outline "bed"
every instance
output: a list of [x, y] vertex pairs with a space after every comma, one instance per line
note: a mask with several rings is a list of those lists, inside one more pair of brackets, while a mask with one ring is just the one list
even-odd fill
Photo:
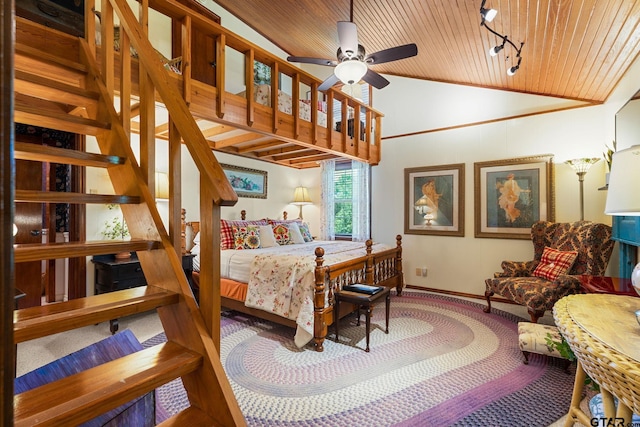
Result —
[[[264, 219], [248, 221], [244, 213], [241, 220], [235, 221], [221, 220], [221, 305], [225, 308], [296, 328], [294, 340], [296, 346], [302, 347], [311, 342], [317, 351], [323, 351], [323, 344], [328, 328], [338, 314], [334, 312], [334, 292], [346, 284], [360, 283], [395, 288], [397, 295], [401, 294], [403, 288], [401, 235], [397, 235], [395, 247], [371, 242], [319, 241], [301, 231], [300, 235], [309, 241], [300, 241], [294, 229], [306, 228], [300, 220], [276, 220]], [[190, 222], [185, 224], [186, 233], [192, 241], [185, 245], [195, 254], [193, 279], [195, 295], [199, 289], [199, 264], [206, 261], [199, 260], [199, 222]], [[256, 245], [255, 234], [258, 230], [267, 232], [272, 229], [276, 243], [264, 237]], [[236, 232], [231, 242], [243, 246], [242, 250], [229, 247], [229, 228]], [[355, 309], [348, 304], [342, 304], [339, 316], [343, 317]], [[254, 248], [248, 251], [242, 240], [255, 240], [247, 245]], [[289, 239], [281, 237], [283, 232], [291, 234]]]

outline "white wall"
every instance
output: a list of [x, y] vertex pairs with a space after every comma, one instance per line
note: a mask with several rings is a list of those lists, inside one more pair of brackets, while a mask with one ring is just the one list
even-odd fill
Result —
[[[635, 64], [607, 104], [489, 123], [443, 131], [389, 139], [382, 143], [382, 162], [373, 169], [373, 231], [375, 240], [392, 243], [396, 234], [404, 234], [404, 168], [464, 163], [465, 237], [403, 235], [403, 263], [406, 283], [418, 286], [482, 295], [485, 289], [484, 280], [500, 269], [500, 262], [505, 259], [523, 261], [532, 259], [533, 249], [530, 241], [510, 239], [474, 238], [474, 162], [505, 159], [550, 153], [554, 154], [556, 221], [574, 221], [579, 219], [579, 184], [576, 174], [563, 161], [580, 157], [601, 157], [606, 144], [611, 144], [615, 130], [614, 113], [638, 88], [639, 64]], [[533, 101], [526, 95], [459, 87], [452, 90], [453, 99], [448, 97], [443, 84], [389, 76], [391, 86], [374, 94], [374, 106], [385, 114], [383, 136], [398, 135], [424, 130], [463, 125], [464, 121], [475, 123], [500, 115], [513, 116], [522, 113], [541, 101], [538, 96]], [[606, 162], [600, 161], [584, 176], [585, 219], [611, 224], [611, 218], [603, 213], [607, 191], [597, 191], [605, 182]], [[616, 275], [618, 263], [617, 248], [609, 264], [608, 274]], [[416, 277], [416, 267], [428, 267], [428, 277]], [[406, 128], [402, 127], [398, 123], [406, 123]]]

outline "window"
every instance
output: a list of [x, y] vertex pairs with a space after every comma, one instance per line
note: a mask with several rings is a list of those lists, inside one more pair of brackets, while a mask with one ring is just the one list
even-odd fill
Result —
[[335, 164], [334, 179], [334, 232], [337, 237], [351, 237], [353, 228], [353, 171], [351, 167], [351, 162], [343, 162]]
[[364, 163], [356, 161], [341, 161], [329, 160], [321, 163], [322, 184], [321, 189], [322, 197], [320, 235], [323, 240], [346, 239], [356, 241], [365, 241], [371, 236], [370, 206], [370, 166]]

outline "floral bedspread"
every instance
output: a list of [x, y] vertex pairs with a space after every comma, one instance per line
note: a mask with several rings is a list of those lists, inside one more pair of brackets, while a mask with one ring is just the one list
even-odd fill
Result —
[[[283, 317], [296, 321], [297, 328], [294, 340], [297, 347], [302, 347], [313, 338], [314, 328], [314, 308], [313, 301], [315, 282], [315, 250], [319, 245], [325, 250], [324, 265], [328, 265], [344, 261], [353, 258], [366, 255], [364, 242], [324, 241], [319, 244], [315, 242], [304, 244], [290, 245], [275, 254], [259, 254], [252, 261], [245, 305], [251, 307], [274, 313]], [[372, 252], [378, 252], [391, 248], [386, 244], [374, 244]]]

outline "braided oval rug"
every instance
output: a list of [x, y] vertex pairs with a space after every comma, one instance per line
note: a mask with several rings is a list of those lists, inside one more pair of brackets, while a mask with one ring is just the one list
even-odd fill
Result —
[[[315, 352], [310, 345], [299, 350], [293, 343], [293, 329], [232, 312], [224, 313], [222, 320], [221, 360], [248, 425], [253, 426], [464, 426], [547, 426], [566, 414], [569, 408], [575, 370], [573, 365], [566, 374], [561, 360], [532, 354], [529, 365], [524, 365], [517, 339], [517, 322], [525, 320], [494, 308], [490, 315], [482, 311], [484, 305], [452, 297], [406, 291], [401, 297], [392, 294], [389, 335], [384, 333], [384, 307], [375, 308], [372, 320], [371, 352], [366, 354], [364, 319], [358, 327], [353, 314], [341, 320], [340, 341], [336, 344], [332, 327], [322, 353]], [[189, 405], [180, 379], [156, 389], [159, 422]], [[163, 333], [142, 344], [148, 346], [164, 341]]]

